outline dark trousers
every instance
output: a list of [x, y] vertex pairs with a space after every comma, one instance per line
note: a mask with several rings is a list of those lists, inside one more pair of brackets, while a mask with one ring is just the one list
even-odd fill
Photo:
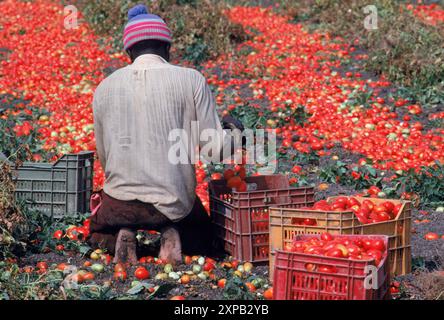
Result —
[[101, 195], [102, 199], [101, 207], [95, 215], [91, 217], [89, 244], [94, 247], [99, 246], [106, 248], [109, 254], [114, 254], [117, 234], [121, 228], [129, 228], [135, 230], [154, 230], [160, 232], [163, 228], [171, 226], [176, 227], [180, 235], [183, 253], [189, 255], [214, 255], [215, 249], [217, 248], [213, 226], [211, 220], [197, 195], [192, 211], [181, 221], [175, 223], [170, 220], [152, 205], [137, 200], [131, 201], [124, 201], [113, 198], [102, 191]]

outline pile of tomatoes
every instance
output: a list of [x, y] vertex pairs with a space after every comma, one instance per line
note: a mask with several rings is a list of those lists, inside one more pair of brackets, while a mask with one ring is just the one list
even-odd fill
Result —
[[61, 240], [65, 238], [69, 240], [76, 241], [81, 240], [79, 241], [83, 241], [89, 236], [90, 230], [89, 228], [90, 224], [90, 219], [85, 219], [82, 225], [76, 226], [72, 225], [68, 227], [65, 231], [59, 229], [54, 232], [53, 234], [53, 238], [57, 240]]
[[196, 178], [197, 181], [196, 194], [202, 202], [203, 205], [207, 212], [210, 213], [209, 197], [208, 192], [208, 181], [206, 180], [207, 174], [206, 165], [204, 164], [200, 161], [198, 161], [195, 166]]
[[416, 5], [418, 6], [411, 5], [407, 5], [407, 9], [413, 11], [414, 15], [418, 17], [422, 20], [429, 24], [434, 25], [444, 24], [444, 9], [441, 8], [438, 4], [434, 3], [433, 4], [425, 5]]
[[[444, 160], [442, 128], [426, 132], [421, 124], [411, 120], [422, 112], [421, 106], [412, 104], [403, 99], [392, 101], [395, 108], [405, 108], [410, 114], [399, 119], [389, 102], [376, 94], [372, 96], [369, 108], [347, 105], [348, 97], [356, 92], [365, 92], [367, 86], [376, 91], [390, 85], [384, 78], [374, 81], [363, 80], [359, 72], [341, 75], [333, 70], [340, 66], [342, 58], [349, 58], [354, 48], [323, 33], [309, 33], [298, 24], [290, 23], [290, 17], [276, 15], [272, 10], [255, 7], [234, 7], [226, 12], [229, 19], [244, 26], [248, 33], [250, 28], [259, 31], [251, 34], [251, 39], [238, 47], [238, 51], [248, 48], [250, 55], [228, 53], [203, 65], [209, 83], [216, 87], [218, 104], [226, 104], [225, 113], [248, 102], [254, 105], [259, 100], [267, 98], [273, 117], [267, 120], [267, 127], [275, 129], [282, 139], [282, 147], [303, 153], [314, 152], [321, 156], [329, 154], [331, 148], [337, 144], [348, 150], [362, 154], [371, 159], [375, 168], [384, 169], [406, 170], [410, 168], [420, 169], [422, 165], [432, 165], [435, 160]], [[54, 159], [64, 153], [95, 150], [92, 110], [91, 105], [94, 89], [104, 77], [102, 70], [113, 61], [117, 60], [124, 64], [129, 62], [123, 53], [107, 54], [108, 48], [101, 48], [97, 43], [97, 38], [87, 24], [82, 21], [77, 29], [65, 29], [60, 21], [63, 17], [63, 9], [61, 5], [42, 0], [27, 2], [9, 0], [0, 3], [1, 13], [0, 48], [11, 49], [6, 60], [1, 61], [0, 94], [10, 94], [15, 97], [22, 97], [50, 112], [49, 116], [42, 114], [33, 125], [38, 125], [44, 150], [56, 152]], [[198, 184], [196, 192], [208, 209], [208, 173], [199, 164], [196, 168]], [[229, 187], [241, 191], [246, 191], [243, 168], [225, 173]], [[300, 126], [284, 112], [303, 105], [310, 117], [304, 126]], [[97, 161], [95, 167], [94, 185], [97, 190], [104, 184], [104, 172]], [[230, 74], [229, 80], [222, 80], [211, 70], [216, 66]], [[31, 127], [30, 123], [19, 123], [16, 129], [17, 133], [26, 135]], [[240, 88], [247, 84], [254, 94], [248, 97], [240, 97]], [[227, 102], [228, 90], [234, 89], [233, 104]], [[435, 16], [439, 16], [438, 7], [430, 7]], [[17, 16], [16, 11], [28, 13]], [[53, 70], [63, 70], [62, 74]]]
[[[387, 248], [385, 242], [382, 238], [359, 237], [358, 239], [352, 239], [346, 236], [334, 236], [329, 233], [324, 233], [319, 236], [309, 237], [303, 240], [297, 240], [297, 237], [293, 243], [287, 245], [284, 249], [285, 251], [336, 258], [340, 258], [354, 260], [375, 260], [375, 265], [379, 266], [384, 257], [387, 255]], [[309, 271], [315, 271], [331, 273], [336, 273], [337, 269], [333, 266], [329, 265], [321, 266], [317, 266], [314, 264], [309, 263], [304, 266]]]
[[[245, 99], [251, 104], [264, 97], [269, 101], [269, 108], [275, 118], [267, 120], [268, 129], [273, 128], [282, 139], [282, 147], [304, 153], [314, 152], [320, 156], [328, 155], [332, 147], [338, 144], [350, 151], [364, 155], [371, 160], [374, 168], [384, 170], [392, 169], [405, 171], [411, 168], [418, 170], [423, 166], [434, 165], [436, 159], [444, 160], [443, 129], [425, 131], [422, 123], [413, 121], [422, 111], [421, 106], [412, 104], [405, 99], [387, 100], [377, 94], [391, 84], [382, 77], [376, 80], [364, 80], [359, 72], [351, 72], [344, 76], [333, 70], [341, 66], [341, 59], [348, 59], [355, 48], [338, 39], [333, 39], [328, 34], [308, 33], [300, 24], [289, 23], [290, 17], [277, 15], [270, 9], [256, 7], [235, 7], [227, 11], [227, 16], [233, 21], [242, 25], [251, 35], [251, 39], [240, 45], [237, 50], [246, 50], [250, 54], [242, 55], [228, 54], [208, 63], [206, 72], [210, 78], [211, 83], [217, 87], [219, 93], [217, 101], [221, 104], [231, 97], [224, 92], [227, 87], [237, 88], [242, 81], [249, 81], [249, 85], [254, 95]], [[294, 110], [303, 105], [305, 110], [310, 116], [302, 127], [284, 113], [287, 109]], [[369, 91], [373, 90], [368, 107], [355, 106], [348, 103], [351, 96]], [[224, 81], [210, 73], [215, 65], [232, 77], [238, 77], [239, 81]], [[409, 113], [401, 117], [395, 112], [395, 108], [404, 109]], [[278, 120], [284, 120], [284, 126], [277, 126]], [[242, 107], [242, 103], [235, 102], [235, 107]], [[250, 28], [259, 32], [249, 32]]]
[[[43, 150], [54, 153], [53, 161], [65, 153], [76, 153], [87, 150], [95, 151], [95, 143], [93, 127], [92, 101], [94, 90], [104, 77], [103, 70], [114, 61], [119, 61], [123, 64], [129, 61], [124, 54], [108, 54], [109, 47], [100, 47], [96, 37], [87, 23], [83, 22], [80, 11], [78, 15], [78, 28], [66, 29], [63, 24], [64, 12], [62, 4], [43, 0], [28, 2], [10, 0], [0, 2], [0, 9], [2, 13], [0, 17], [0, 48], [9, 50], [8, 58], [1, 61], [0, 94], [26, 99], [28, 103], [42, 108], [42, 115], [36, 117], [34, 125], [38, 128]], [[104, 172], [97, 160], [95, 167], [94, 186], [99, 189], [104, 183]], [[31, 123], [18, 123], [14, 129], [18, 135], [29, 135]], [[50, 116], [45, 115], [49, 112]]]
[[245, 181], [246, 176], [247, 178], [246, 170], [245, 166], [240, 165], [236, 165], [233, 169], [229, 169], [225, 170], [223, 176], [224, 178], [227, 182], [227, 187], [234, 190], [238, 192], [243, 192], [247, 191], [247, 184]]
[[[313, 207], [309, 208], [304, 208], [305, 210], [326, 211], [332, 211], [341, 212], [352, 211], [361, 223], [364, 224], [375, 223], [387, 221], [395, 219], [399, 214], [403, 204], [400, 202], [396, 204], [393, 202], [388, 200], [378, 204], [369, 199], [366, 199], [361, 202], [353, 197], [340, 196], [335, 198], [329, 202], [325, 200], [322, 200], [315, 203]], [[296, 224], [315, 225], [317, 220], [308, 218], [301, 221], [292, 221]]]

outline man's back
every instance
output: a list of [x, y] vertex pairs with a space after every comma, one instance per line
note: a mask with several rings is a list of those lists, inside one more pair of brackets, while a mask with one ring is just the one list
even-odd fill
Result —
[[169, 136], [174, 129], [183, 129], [188, 139], [182, 139], [183, 149], [189, 151], [192, 121], [197, 121], [205, 128], [221, 129], [212, 96], [204, 77], [197, 71], [170, 65], [158, 55], [147, 54], [137, 57], [133, 64], [117, 71], [101, 83], [94, 96], [94, 111], [97, 151], [105, 171], [106, 178], [104, 192], [119, 200], [139, 200], [146, 203], [151, 203], [160, 211], [173, 221], [178, 221], [189, 213], [194, 202], [196, 181], [190, 152], [186, 164], [174, 164], [168, 157], [171, 147], [178, 144], [178, 140], [170, 141]]

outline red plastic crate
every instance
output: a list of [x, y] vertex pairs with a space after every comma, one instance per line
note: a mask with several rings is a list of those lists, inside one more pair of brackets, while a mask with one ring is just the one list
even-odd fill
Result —
[[217, 236], [223, 241], [225, 250], [236, 259], [258, 263], [269, 261], [269, 220], [268, 211], [269, 207], [298, 208], [314, 204], [314, 188], [290, 188], [287, 177], [282, 175], [270, 175], [268, 176], [246, 177], [246, 184], [256, 184], [257, 190], [246, 192], [236, 192], [227, 187], [225, 180], [212, 180], [209, 185], [210, 195], [210, 208], [212, 219], [216, 226]]
[[[274, 281], [274, 299], [279, 300], [384, 300], [390, 298], [389, 286], [390, 280], [390, 274], [386, 250], [383, 258], [377, 269], [377, 289], [365, 289], [366, 278], [365, 269], [367, 265], [374, 265], [374, 260], [353, 260], [336, 258], [277, 250], [275, 258]], [[323, 273], [316, 270], [308, 271], [305, 266], [308, 262], [318, 267], [319, 265], [334, 266], [338, 272], [335, 273]], [[358, 239], [383, 239], [387, 249], [388, 243], [388, 236], [370, 236], [348, 235], [346, 236], [339, 236], [335, 238]], [[303, 240], [320, 236], [307, 235], [295, 237], [295, 240]]]

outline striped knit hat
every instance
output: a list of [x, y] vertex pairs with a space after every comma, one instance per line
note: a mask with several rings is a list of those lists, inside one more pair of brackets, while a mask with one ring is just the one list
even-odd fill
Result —
[[149, 14], [146, 5], [137, 5], [129, 10], [128, 17], [129, 22], [125, 26], [123, 39], [124, 43], [124, 49], [126, 50], [138, 42], [145, 40], [158, 40], [170, 43], [172, 42], [172, 33], [164, 21], [158, 16], [153, 14]]

